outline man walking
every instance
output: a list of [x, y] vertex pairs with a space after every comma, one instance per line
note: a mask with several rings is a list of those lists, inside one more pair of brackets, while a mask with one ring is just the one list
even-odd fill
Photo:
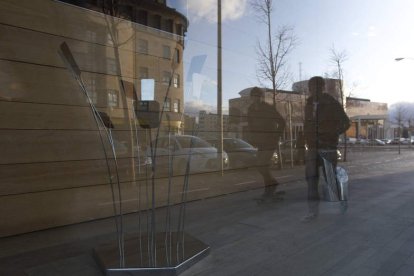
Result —
[[275, 107], [265, 102], [265, 92], [261, 89], [257, 87], [253, 87], [250, 93], [253, 102], [248, 109], [248, 116], [249, 142], [258, 149], [257, 156], [257, 169], [263, 178], [265, 187], [263, 197], [264, 200], [274, 198], [276, 187], [279, 183], [277, 181], [272, 175], [270, 171], [270, 162], [285, 127], [285, 122], [282, 116], [277, 111]]

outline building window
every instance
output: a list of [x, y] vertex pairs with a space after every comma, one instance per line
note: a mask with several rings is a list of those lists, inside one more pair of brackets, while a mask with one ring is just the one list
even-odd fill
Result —
[[165, 85], [169, 85], [171, 77], [171, 73], [167, 71], [163, 71], [162, 78], [162, 83]]
[[113, 89], [109, 90], [108, 89], [108, 94], [107, 103], [108, 107], [118, 107], [119, 105], [119, 100], [118, 91], [116, 90], [111, 90]]
[[132, 6], [128, 5], [124, 5], [120, 4], [118, 8], [118, 11], [119, 17], [129, 20], [132, 20], [133, 18], [133, 10]]
[[176, 34], [182, 36], [183, 36], [183, 25], [181, 24], [176, 24]]
[[[87, 92], [88, 95], [94, 105], [97, 105], [98, 101], [98, 95], [96, 87], [96, 80], [94, 79], [86, 79], [85, 82], [85, 84]], [[88, 99], [86, 99], [86, 102], [89, 103]]]
[[173, 105], [173, 111], [177, 113], [181, 112], [180, 111], [180, 101], [179, 99], [175, 99]]
[[170, 59], [171, 55], [171, 51], [169, 46], [165, 45], [162, 46], [163, 52], [163, 58], [168, 59]]
[[171, 111], [171, 99], [169, 98], [165, 98], [164, 105], [164, 111], [169, 112]]
[[173, 86], [176, 88], [180, 87], [180, 78], [179, 74], [174, 74], [173, 81]]
[[86, 40], [89, 42], [93, 42], [93, 43], [97, 42], [97, 36], [96, 32], [88, 30], [86, 30], [85, 37], [86, 35]]
[[148, 41], [144, 39], [138, 39], [137, 47], [138, 47], [137, 51], [142, 54], [148, 54]]
[[148, 24], [148, 15], [147, 11], [141, 10], [140, 9], [137, 13], [137, 23], [147, 26]]
[[161, 16], [159, 15], [152, 15], [150, 18], [150, 27], [156, 28], [157, 29], [161, 29]]
[[162, 21], [162, 30], [167, 32], [172, 33], [173, 31], [173, 20], [170, 19], [166, 19]]
[[174, 56], [174, 62], [176, 63], [180, 63], [180, 51], [179, 49], [175, 49]]
[[110, 74], [117, 74], [118, 72], [116, 62], [116, 60], [112, 58], [107, 58], [106, 62], [107, 64], [107, 72]]
[[147, 67], [139, 67], [139, 78], [142, 79], [147, 79], [149, 76], [149, 71]]

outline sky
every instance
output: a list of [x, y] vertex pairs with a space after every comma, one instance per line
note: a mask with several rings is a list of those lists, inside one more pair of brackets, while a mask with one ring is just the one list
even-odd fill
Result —
[[[299, 42], [288, 58], [288, 65], [293, 77], [293, 81], [304, 80], [316, 75], [332, 74], [334, 67], [330, 61], [330, 50], [333, 46], [339, 52], [345, 51], [348, 57], [343, 64], [346, 93], [352, 96], [390, 104], [401, 101], [414, 102], [414, 88], [412, 84], [414, 79], [414, 1], [410, 0], [340, 0], [275, 0], [273, 4], [272, 25], [273, 30], [282, 25], [292, 26]], [[205, 107], [210, 105], [214, 110], [217, 100], [217, 0], [170, 0], [167, 4], [187, 16], [189, 23], [184, 53], [185, 87], [185, 100]], [[239, 97], [239, 92], [246, 88], [259, 85], [257, 77], [257, 57], [256, 48], [259, 40], [264, 41], [266, 33], [266, 27], [258, 21], [248, 0], [222, 0], [223, 82], [223, 107], [228, 108], [228, 99]], [[396, 57], [408, 58], [396, 63]], [[283, 89], [291, 90], [291, 83]], [[195, 74], [196, 78], [187, 77]]]

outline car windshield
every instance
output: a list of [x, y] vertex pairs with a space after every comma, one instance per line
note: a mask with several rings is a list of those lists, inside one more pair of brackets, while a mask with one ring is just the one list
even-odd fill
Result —
[[184, 136], [180, 137], [177, 137], [177, 140], [182, 149], [195, 148], [211, 148], [212, 146], [207, 142], [197, 137], [193, 136]]
[[225, 139], [223, 140], [224, 146], [225, 148], [234, 149], [240, 148], [238, 149], [245, 148], [253, 148], [253, 146], [246, 142], [240, 139]]

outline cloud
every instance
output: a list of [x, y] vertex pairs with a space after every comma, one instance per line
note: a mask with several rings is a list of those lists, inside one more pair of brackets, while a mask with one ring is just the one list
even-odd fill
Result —
[[190, 101], [185, 103], [185, 109], [184, 113], [191, 116], [198, 116], [199, 111], [203, 110], [208, 112], [209, 113], [217, 113], [217, 111], [216, 107], [206, 104], [200, 101]]
[[[211, 23], [217, 22], [217, 0], [211, 0], [195, 1], [187, 0], [188, 10], [189, 14], [194, 17], [194, 20], [206, 20]], [[223, 0], [222, 3], [222, 21], [236, 20], [242, 17], [246, 10], [247, 4], [247, 0]]]
[[370, 26], [368, 30], [367, 36], [370, 37], [375, 37], [377, 34], [376, 27], [372, 26]]

